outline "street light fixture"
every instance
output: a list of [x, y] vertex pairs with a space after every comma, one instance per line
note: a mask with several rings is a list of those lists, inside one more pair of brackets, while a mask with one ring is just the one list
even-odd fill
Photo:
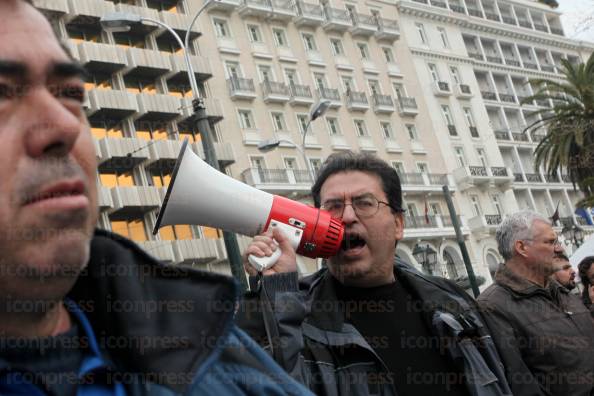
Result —
[[417, 244], [413, 249], [412, 253], [416, 261], [425, 269], [426, 269], [429, 275], [433, 275], [433, 271], [434, 271], [437, 264], [437, 252], [430, 246], [428, 244], [424, 246]]
[[[110, 13], [102, 17], [100, 21], [102, 27], [106, 30], [114, 32], [125, 32], [130, 30], [132, 25], [145, 22], [155, 24], [164, 28], [171, 33], [183, 51], [186, 64], [188, 77], [192, 93], [193, 118], [200, 133], [202, 146], [204, 153], [206, 162], [215, 169], [221, 170], [217, 159], [205, 105], [203, 99], [199, 95], [199, 89], [188, 49], [192, 27], [197, 20], [200, 14], [204, 11], [211, 1], [219, 1], [217, 0], [207, 0], [195, 14], [186, 31], [184, 42], [173, 28], [161, 21], [131, 13], [125, 12], [118, 12]], [[236, 234], [223, 230], [223, 236], [227, 254], [230, 264], [232, 274], [240, 283], [245, 290], [248, 287], [243, 268], [242, 259], [237, 240]]]
[[578, 226], [574, 224], [570, 225], [565, 225], [561, 232], [563, 236], [566, 245], [572, 244], [577, 248], [583, 243], [584, 237], [584, 233], [582, 229]]
[[262, 141], [258, 144], [258, 150], [262, 152], [268, 152], [274, 150], [282, 143], [288, 144], [297, 149], [301, 154], [312, 182], [313, 183], [315, 179], [315, 172], [311, 165], [305, 152], [305, 144], [306, 138], [311, 122], [325, 114], [329, 108], [331, 103], [329, 100], [320, 100], [311, 110], [309, 119], [304, 128], [304, 131], [302, 135], [302, 142], [300, 146], [288, 139], [277, 139], [275, 138]]

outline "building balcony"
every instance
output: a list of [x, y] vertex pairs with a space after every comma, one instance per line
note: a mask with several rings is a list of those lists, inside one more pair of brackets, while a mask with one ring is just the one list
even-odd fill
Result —
[[98, 199], [98, 204], [100, 211], [104, 211], [109, 209], [113, 207], [113, 200], [111, 194], [111, 190], [108, 188], [101, 185], [97, 185]]
[[273, 194], [286, 195], [294, 192], [303, 193], [309, 192], [312, 184], [311, 178], [307, 170], [291, 169], [246, 168], [241, 174], [241, 180], [245, 183], [256, 188]]
[[378, 31], [378, 27], [377, 22], [373, 16], [353, 12], [352, 16], [352, 25], [350, 28], [351, 34], [354, 36], [369, 37], [373, 35]]
[[[439, 240], [445, 237], [452, 237], [456, 235], [450, 217], [446, 215], [405, 215], [404, 218], [405, 225], [404, 230], [404, 239], [407, 240], [434, 239]], [[466, 235], [470, 232], [466, 224], [463, 216], [459, 216], [459, 223], [463, 234]]]
[[459, 98], [469, 98], [473, 96], [470, 86], [466, 84], [456, 84], [456, 96]]
[[487, 168], [482, 166], [465, 166], [454, 170], [453, 175], [457, 185], [461, 190], [465, 190], [472, 187], [484, 187], [489, 185], [491, 181], [492, 177], [487, 170]]
[[322, 25], [325, 31], [331, 31], [336, 32], [343, 33], [350, 29], [352, 26], [351, 18], [347, 10], [328, 7], [324, 8], [325, 21]]
[[402, 153], [403, 151], [402, 147], [401, 147], [395, 139], [391, 137], [387, 138], [385, 136], [383, 145], [387, 153]]
[[234, 77], [227, 79], [227, 86], [228, 84], [230, 98], [233, 100], [242, 99], [248, 100], [252, 100], [256, 98], [256, 93], [253, 79]]
[[560, 28], [550, 27], [550, 29], [551, 33], [556, 35], [563, 36], [564, 36], [564, 33], [562, 28]]
[[154, 94], [145, 94], [141, 93], [141, 94], [136, 95], [140, 115], [139, 120], [148, 121], [164, 121], [171, 120], [177, 117], [181, 114], [181, 102], [179, 98], [170, 95]]
[[160, 51], [148, 50], [140, 48], [129, 48], [126, 52], [128, 63], [127, 71], [124, 74], [129, 77], [133, 78], [152, 79], [156, 79], [161, 76], [167, 74], [171, 68], [171, 62], [168, 56], [164, 56]]
[[123, 69], [127, 66], [128, 62], [125, 51], [121, 48], [112, 45], [90, 42], [82, 42], [77, 45], [77, 50], [81, 64], [85, 66], [86, 70], [92, 73], [102, 73], [111, 74]]
[[213, 1], [208, 2], [206, 10], [211, 11], [217, 11], [225, 14], [229, 14], [233, 11], [239, 8], [242, 2], [241, 0], [219, 0]]
[[321, 26], [324, 22], [324, 12], [322, 6], [318, 4], [311, 4], [306, 2], [302, 0], [297, 0], [296, 5], [297, 15], [294, 20], [295, 25], [299, 27], [316, 27]]
[[497, 56], [488, 56], [490, 55], [486, 56], [487, 62], [499, 64], [503, 64], [503, 60], [501, 57]]
[[297, 15], [297, 11], [292, 0], [270, 0], [271, 5], [273, 13], [272, 16], [272, 20], [287, 22], [293, 20]]
[[[162, 11], [158, 13], [161, 21], [170, 27], [175, 31], [182, 37], [184, 37], [189, 26], [192, 20], [192, 15], [174, 12]], [[195, 39], [201, 35], [203, 30], [198, 23], [194, 23], [190, 36], [191, 40]], [[163, 28], [163, 34], [170, 34], [167, 30]]]
[[414, 97], [401, 97], [398, 101], [399, 107], [399, 111], [400, 115], [404, 115], [415, 116], [418, 114], [418, 106]]
[[504, 187], [509, 188], [514, 180], [513, 174], [511, 170], [505, 167], [490, 167], [488, 170], [491, 176], [492, 176], [492, 180], [493, 184], [500, 187]]
[[500, 130], [495, 130], [494, 133], [497, 141], [511, 141], [510, 133], [508, 130], [502, 129], [498, 129]]
[[290, 99], [290, 92], [289, 88], [285, 83], [267, 80], [260, 84], [261, 90], [262, 90], [263, 98], [266, 103], [287, 103]]
[[168, 263], [173, 263], [177, 261], [174, 253], [172, 245], [172, 241], [164, 240], [153, 241], [149, 240], [150, 241], [136, 242], [143, 250], [147, 252], [152, 256], [163, 262]]
[[359, 150], [363, 152], [377, 152], [378, 150], [371, 136], [357, 136], [357, 139]]
[[483, 18], [483, 15], [481, 10], [480, 9], [470, 8], [472, 7], [467, 7], [468, 14], [475, 17]]
[[171, 241], [172, 247], [177, 263], [188, 265], [204, 264], [221, 258], [221, 253], [224, 249], [222, 248], [220, 240], [207, 238], [198, 239], [176, 240]]
[[448, 124], [447, 126], [448, 132], [450, 136], [458, 136], [458, 134], [456, 126], [451, 124]]
[[468, 220], [468, 225], [471, 231], [471, 232], [479, 234], [494, 234], [497, 228], [502, 221], [501, 215], [495, 214], [489, 214], [487, 215], [482, 215], [476, 216]]
[[497, 95], [495, 92], [489, 91], [481, 91], [481, 95], [483, 99], [488, 100], [497, 101]]
[[518, 172], [514, 172], [514, 182], [517, 183], [524, 183], [525, 181], [523, 174], [524, 173]]
[[543, 64], [542, 63], [540, 67], [542, 71], [551, 73], [555, 73], [556, 71], [555, 66], [551, 65]]
[[534, 29], [543, 32], [548, 33], [548, 29], [544, 24], [534, 23]]
[[106, 119], [118, 122], [130, 116], [138, 111], [138, 105], [134, 95], [125, 91], [115, 90], [93, 89], [88, 92], [89, 103], [88, 116], [90, 120], [102, 120]]
[[34, 0], [34, 4], [36, 8], [46, 11], [44, 12], [49, 12], [57, 14], [65, 14], [69, 12], [67, 0]]
[[289, 87], [290, 97], [289, 101], [291, 105], [303, 105], [308, 106], [314, 103], [314, 99], [311, 90], [310, 86], [306, 85], [294, 84], [290, 84]]
[[527, 183], [543, 183], [543, 180], [540, 174], [538, 173], [525, 173], [525, 179]]
[[530, 29], [532, 29], [532, 25], [529, 20], [525, 19], [518, 18], [518, 24], [522, 27]]
[[450, 88], [449, 83], [448, 83], [444, 81], [434, 81], [433, 84], [433, 90], [435, 95], [438, 96], [447, 96], [451, 95], [451, 92]]
[[338, 89], [328, 88], [318, 88], [317, 90], [318, 96], [320, 100], [330, 100], [330, 106], [333, 107], [339, 107], [342, 105], [340, 95]]
[[[170, 55], [170, 62], [171, 66], [170, 73], [167, 77], [168, 82], [174, 85], [188, 85], [188, 67], [184, 55]], [[212, 68], [207, 57], [191, 55], [190, 59], [194, 73], [196, 77], [197, 81], [205, 81], [213, 76]]]
[[507, 24], [516, 26], [516, 21], [514, 17], [512, 16], [502, 15], [502, 21]]
[[119, 220], [142, 217], [146, 213], [158, 208], [161, 204], [161, 199], [158, 188], [154, 187], [144, 186], [118, 187], [111, 188], [111, 193], [113, 202], [113, 206], [109, 216], [111, 220]]
[[472, 138], [479, 138], [480, 136], [478, 132], [478, 128], [475, 126], [469, 126], [469, 128], [470, 134]]
[[466, 13], [464, 6], [460, 4], [451, 4], [451, 2], [449, 6], [452, 11], [457, 13], [464, 14]]
[[[115, 11], [128, 14], [134, 14], [144, 18], [155, 20], [159, 20], [159, 12], [154, 9], [146, 7], [129, 4], [121, 3], [121, 2], [115, 5]], [[130, 24], [130, 28], [129, 32], [133, 34], [143, 35], [147, 35], [156, 30], [161, 28], [155, 24], [134, 23], [136, 24]]]
[[516, 99], [514, 95], [513, 94], [505, 93], [499, 93], [499, 99], [501, 102], [512, 103], [516, 103]]
[[[228, 142], [214, 142], [213, 144], [216, 157], [221, 169], [230, 165], [236, 162], [236, 158], [232, 143]], [[205, 160], [205, 155], [203, 146], [201, 142], [197, 142], [192, 144], [192, 149], [197, 153], [199, 157]]]
[[[203, 99], [206, 110], [208, 120], [213, 124], [220, 122], [224, 118], [223, 111], [223, 107], [219, 98], [208, 97]], [[194, 113], [192, 101], [190, 98], [181, 98], [181, 107], [182, 117], [181, 122], [187, 123], [191, 121], [195, 114]]]
[[374, 111], [377, 113], [394, 113], [395, 109], [394, 103], [392, 97], [389, 95], [377, 94], [377, 93], [372, 96]]
[[521, 65], [519, 61], [515, 59], [509, 58], [505, 58], [505, 64], [511, 66], [517, 67], [521, 67]]
[[442, 185], [449, 185], [451, 189], [455, 189], [447, 174], [425, 173], [420, 173], [407, 172], [398, 174], [401, 182], [402, 190], [408, 194], [413, 194], [417, 193], [422, 194], [429, 192], [442, 192]]
[[535, 63], [523, 61], [522, 63], [523, 63], [524, 68], [534, 70], [538, 70], [538, 65]]
[[350, 91], [346, 93], [345, 98], [348, 110], [353, 111], [365, 111], [369, 109], [369, 103], [366, 95], [364, 92]]
[[[115, 7], [113, 3], [100, 0], [68, 0], [69, 8], [69, 12], [65, 16], [67, 24], [76, 24], [83, 25], [91, 23], [98, 23], [99, 19], [106, 14], [111, 13], [115, 11]], [[54, 0], [45, 0], [46, 3], [54, 3]]]
[[339, 135], [335, 134], [337, 135], [330, 135], [330, 140], [331, 148], [334, 150], [352, 150], [352, 148], [349, 143], [344, 136], [343, 134]]
[[396, 20], [387, 19], [378, 17], [378, 29], [375, 33], [376, 38], [379, 40], [384, 40], [392, 42], [399, 39], [400, 35], [400, 31], [398, 23]]
[[120, 172], [118, 173], [128, 172], [141, 163], [147, 160], [150, 156], [146, 140], [134, 138], [104, 138], [99, 140], [100, 153], [101, 153], [98, 167], [101, 172], [110, 173]]
[[490, 12], [485, 12], [485, 17], [486, 19], [498, 22], [500, 21], [499, 17], [496, 13]]
[[533, 133], [531, 137], [531, 141], [534, 143], [540, 143], [546, 136], [545, 134], [539, 133]]
[[154, 173], [167, 174], [171, 173], [174, 169], [176, 161], [180, 153], [183, 142], [182, 140], [153, 140], [148, 148], [149, 152], [149, 158], [145, 165], [146, 169]]
[[271, 16], [273, 11], [272, 9], [270, 0], [242, 0], [242, 1], [238, 9], [239, 14], [243, 17], [247, 17], [247, 16], [259, 18], [260, 17], [266, 18]]
[[514, 142], [525, 143], [529, 142], [529, 138], [527, 134], [523, 132], [512, 132], [511, 135]]
[[480, 61], [484, 61], [484, 56], [480, 53], [478, 52], [474, 52], [468, 51], [468, 56], [473, 59]]

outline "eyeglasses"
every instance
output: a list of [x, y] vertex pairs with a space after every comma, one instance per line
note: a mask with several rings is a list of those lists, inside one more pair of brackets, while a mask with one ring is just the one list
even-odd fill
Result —
[[351, 203], [347, 203], [343, 200], [337, 199], [332, 199], [324, 202], [321, 206], [321, 208], [327, 211], [335, 218], [342, 218], [346, 206], [351, 205], [357, 216], [361, 218], [366, 218], [374, 216], [379, 210], [380, 203], [392, 208], [392, 209], [397, 212], [404, 212], [404, 209], [394, 208], [393, 209], [388, 202], [379, 201], [377, 198], [370, 194], [366, 194], [358, 197], [354, 197], [351, 199]]
[[[542, 243], [547, 244], [553, 246], [561, 246], [561, 243], [558, 238], [547, 240], [541, 241]], [[534, 239], [528, 238], [529, 239], [524, 239], [524, 241], [535, 241]]]

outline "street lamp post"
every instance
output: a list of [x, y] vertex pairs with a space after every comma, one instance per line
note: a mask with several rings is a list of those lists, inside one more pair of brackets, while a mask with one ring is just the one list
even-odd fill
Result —
[[433, 273], [437, 264], [437, 252], [430, 246], [428, 244], [424, 246], [417, 244], [413, 249], [412, 253], [416, 261], [425, 269], [426, 269], [429, 275], [433, 275]]
[[282, 143], [286, 143], [297, 149], [301, 154], [306, 166], [310, 178], [313, 184], [315, 177], [315, 172], [310, 163], [306, 154], [305, 149], [306, 138], [311, 122], [312, 122], [321, 116], [326, 113], [331, 103], [329, 100], [321, 100], [315, 105], [310, 113], [310, 116], [304, 128], [302, 136], [302, 141], [300, 146], [288, 139], [270, 139], [262, 141], [258, 144], [258, 149], [262, 152], [267, 152], [275, 149]]
[[583, 242], [584, 238], [584, 234], [581, 228], [575, 224], [571, 224], [571, 226], [567, 225], [564, 226], [561, 232], [563, 236], [566, 245], [572, 244], [577, 248], [579, 248]]
[[[171, 33], [183, 51], [187, 68], [187, 72], [192, 92], [192, 105], [194, 113], [193, 116], [201, 136], [201, 140], [206, 162], [215, 169], [221, 170], [217, 159], [207, 114], [203, 99], [199, 95], [199, 90], [189, 52], [188, 51], [190, 35], [192, 27], [200, 15], [211, 1], [219, 1], [217, 0], [210, 0], [205, 2], [202, 6], [195, 14], [191, 22], [186, 31], [184, 42], [174, 29], [161, 21], [131, 13], [117, 12], [108, 14], [101, 18], [101, 24], [105, 30], [124, 32], [130, 30], [132, 24], [147, 22], [155, 24], [164, 28]], [[227, 231], [223, 230], [223, 236], [227, 254], [230, 264], [232, 274], [240, 283], [244, 290], [248, 288], [243, 268], [241, 255], [237, 239], [235, 234]]]

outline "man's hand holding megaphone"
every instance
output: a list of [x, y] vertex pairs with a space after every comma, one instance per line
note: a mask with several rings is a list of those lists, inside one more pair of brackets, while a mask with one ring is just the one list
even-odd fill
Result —
[[274, 265], [262, 271], [262, 275], [269, 275], [279, 273], [297, 272], [296, 256], [296, 252], [289, 239], [279, 228], [274, 228], [254, 237], [244, 253], [243, 258], [244, 267], [247, 273], [251, 276], [256, 276], [259, 272], [249, 263], [248, 256], [252, 255], [258, 257], [270, 257], [278, 248], [282, 253]]

